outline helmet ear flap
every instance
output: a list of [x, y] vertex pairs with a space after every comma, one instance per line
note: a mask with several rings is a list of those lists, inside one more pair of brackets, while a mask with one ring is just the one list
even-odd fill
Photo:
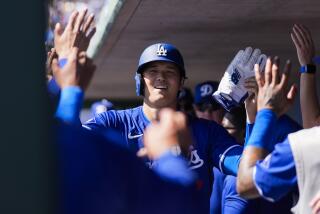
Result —
[[139, 96], [143, 96], [144, 94], [144, 86], [142, 76], [140, 73], [136, 73], [135, 75], [136, 89], [136, 95]]

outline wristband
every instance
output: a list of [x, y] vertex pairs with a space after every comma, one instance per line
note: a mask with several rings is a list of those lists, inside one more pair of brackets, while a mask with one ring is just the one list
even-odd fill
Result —
[[300, 67], [300, 71], [301, 75], [303, 73], [312, 73], [312, 74], [316, 72], [316, 66], [312, 64], [308, 64]]
[[62, 68], [66, 65], [67, 61], [67, 58], [63, 58], [59, 59], [58, 63], [60, 68]]

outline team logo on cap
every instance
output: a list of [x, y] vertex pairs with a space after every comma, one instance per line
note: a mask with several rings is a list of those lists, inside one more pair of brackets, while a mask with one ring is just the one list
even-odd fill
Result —
[[201, 86], [200, 90], [201, 94], [201, 97], [203, 97], [207, 96], [212, 95], [213, 91], [213, 90], [212, 86], [208, 84], [203, 84], [205, 85]]
[[157, 53], [158, 56], [167, 56], [167, 51], [164, 46], [165, 45], [159, 44], [158, 44]]

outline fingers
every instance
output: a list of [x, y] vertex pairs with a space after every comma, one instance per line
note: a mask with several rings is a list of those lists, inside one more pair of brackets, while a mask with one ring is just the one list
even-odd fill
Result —
[[264, 78], [265, 84], [269, 85], [271, 83], [272, 67], [272, 62], [271, 58], [268, 58], [267, 60], [264, 75], [265, 73]]
[[314, 197], [310, 203], [311, 204], [309, 204], [312, 209], [312, 214], [318, 214], [320, 211], [320, 195], [319, 193], [315, 196], [317, 197]]
[[262, 78], [262, 77], [259, 66], [258, 64], [255, 64], [255, 76], [257, 84], [259, 88], [262, 88], [264, 84]]
[[75, 22], [77, 17], [79, 13], [78, 11], [74, 11], [70, 16], [66, 27], [66, 30], [73, 30], [74, 28]]
[[313, 198], [309, 204], [312, 208], [319, 200], [320, 202], [320, 192], [318, 192], [316, 196]]
[[86, 20], [85, 25], [84, 23], [83, 28], [82, 30], [85, 35], [87, 35], [91, 25], [93, 23], [95, 15], [94, 17], [94, 14], [90, 14], [88, 18]]
[[279, 71], [280, 59], [276, 56], [274, 59], [274, 61], [272, 65], [272, 72], [271, 70], [272, 75], [271, 80], [271, 84], [274, 86], [278, 84], [279, 82], [280, 77], [279, 76]]
[[291, 33], [291, 38], [296, 48], [296, 49], [300, 49], [301, 47], [301, 45], [295, 33]]
[[311, 33], [308, 28], [303, 25], [298, 25], [301, 30], [302, 34], [303, 33], [305, 41], [308, 41], [306, 42], [310, 45], [313, 45], [313, 42]]
[[253, 78], [249, 78], [245, 80], [244, 85], [244, 86], [248, 91], [256, 94], [258, 90], [258, 87], [255, 77], [251, 77]]
[[87, 61], [87, 59], [86, 52], [83, 51], [79, 53], [78, 57], [78, 61], [81, 65], [85, 65]]
[[76, 20], [73, 30], [74, 33], [80, 32], [82, 24], [83, 24], [84, 20], [88, 10], [86, 9], [81, 12], [80, 13]]
[[247, 47], [244, 52], [242, 58], [242, 63], [245, 64], [247, 63], [251, 56], [253, 49], [252, 51], [252, 47]]
[[302, 30], [298, 25], [294, 25], [293, 30], [294, 34], [295, 34], [298, 41], [300, 45], [305, 44], [307, 44], [308, 43]]
[[248, 66], [250, 70], [253, 70], [254, 66], [254, 65], [257, 61], [261, 53], [261, 50], [259, 49], [254, 49], [254, 50], [248, 62], [247, 66]]
[[88, 40], [92, 40], [91, 39], [94, 35], [96, 32], [96, 27], [93, 27], [87, 35]]
[[286, 88], [286, 87], [288, 83], [289, 78], [291, 69], [291, 64], [290, 60], [287, 60], [284, 70], [282, 74], [280, 83], [279, 84], [280, 88]]
[[261, 54], [258, 59], [256, 63], [259, 64], [261, 71], [262, 73], [264, 71], [266, 63], [268, 57], [264, 54]]
[[51, 67], [53, 72], [53, 76], [56, 76], [56, 73], [60, 71], [60, 69], [58, 64], [58, 60], [59, 59], [55, 58], [52, 60]]
[[239, 64], [241, 61], [242, 56], [244, 51], [243, 50], [239, 50], [235, 57], [233, 59], [231, 63], [229, 64], [232, 65], [234, 65], [232, 66]]
[[312, 214], [319, 214], [320, 212], [320, 199], [318, 199], [314, 205], [313, 207], [312, 205]]
[[293, 104], [294, 101], [297, 93], [297, 87], [296, 85], [292, 85], [288, 93], [287, 94], [287, 99], [291, 105], [292, 104]]
[[54, 31], [54, 37], [57, 38], [62, 35], [63, 31], [62, 27], [60, 23], [56, 23]]

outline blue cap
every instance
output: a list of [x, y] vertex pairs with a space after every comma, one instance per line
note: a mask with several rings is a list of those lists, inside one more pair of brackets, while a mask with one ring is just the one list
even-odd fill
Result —
[[92, 104], [91, 107], [91, 112], [93, 115], [108, 111], [108, 110], [112, 110], [113, 108], [113, 104], [109, 101], [107, 99], [103, 99], [100, 101], [98, 101]]
[[140, 73], [143, 67], [148, 63], [158, 61], [170, 62], [175, 64], [180, 70], [183, 77], [185, 77], [186, 76], [183, 57], [182, 56], [179, 51], [176, 47], [170, 44], [166, 43], [158, 43], [150, 46], [145, 49], [141, 55], [139, 61], [137, 73]]
[[207, 82], [203, 82], [196, 85], [195, 90], [195, 104], [218, 104], [212, 96], [214, 92], [218, 89], [219, 83], [215, 81], [205, 81]]

